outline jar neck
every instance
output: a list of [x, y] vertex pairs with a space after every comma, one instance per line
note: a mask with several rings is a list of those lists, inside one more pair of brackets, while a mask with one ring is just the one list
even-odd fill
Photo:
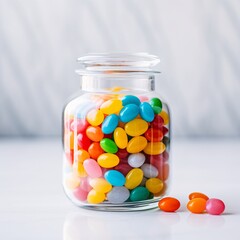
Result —
[[129, 75], [122, 76], [122, 73], [120, 76], [112, 75], [106, 76], [105, 74], [104, 76], [98, 75], [85, 75], [81, 76], [81, 88], [83, 91], [94, 92], [130, 92], [134, 91], [141, 92], [145, 92], [154, 91], [155, 89], [155, 76], [153, 75], [149, 75], [145, 74], [136, 76], [127, 76]]

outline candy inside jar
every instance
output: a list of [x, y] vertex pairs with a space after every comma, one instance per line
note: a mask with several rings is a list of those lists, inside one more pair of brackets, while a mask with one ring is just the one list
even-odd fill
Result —
[[[169, 117], [169, 113], [168, 106], [163, 101], [154, 91], [148, 89], [138, 90], [134, 91], [133, 87], [128, 88], [125, 80], [117, 80], [122, 85], [109, 88], [98, 89], [96, 86], [95, 91], [85, 91], [67, 104], [64, 110], [63, 127], [64, 158], [63, 171], [63, 183], [64, 189], [67, 195], [76, 205], [88, 208], [96, 208], [102, 210], [135, 210], [156, 207], [159, 200], [167, 191], [169, 182], [169, 152], [170, 148]], [[126, 76], [126, 72], [119, 74], [119, 70], [111, 71], [111, 79], [114, 83], [115, 78], [122, 74]], [[144, 80], [153, 82], [152, 75], [148, 77]], [[104, 78], [107, 73], [101, 69], [99, 75], [104, 74]], [[91, 75], [90, 81], [96, 77], [96, 72], [93, 78]], [[131, 73], [137, 71], [132, 69]], [[97, 81], [93, 81], [95, 85]], [[136, 75], [135, 80], [136, 85]]]

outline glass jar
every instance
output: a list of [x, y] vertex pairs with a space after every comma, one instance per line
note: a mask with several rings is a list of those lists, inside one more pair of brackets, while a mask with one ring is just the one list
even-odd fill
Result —
[[97, 210], [116, 211], [130, 211], [147, 209], [156, 207], [159, 200], [167, 191], [169, 183], [170, 118], [168, 105], [155, 91], [155, 78], [159, 73], [151, 68], [160, 62], [156, 56], [140, 53], [136, 54], [102, 54], [85, 56], [78, 59], [82, 68], [76, 72], [81, 76], [81, 91], [66, 104], [63, 113], [63, 144], [64, 148], [63, 165], [63, 185], [66, 194], [71, 201], [78, 206]]

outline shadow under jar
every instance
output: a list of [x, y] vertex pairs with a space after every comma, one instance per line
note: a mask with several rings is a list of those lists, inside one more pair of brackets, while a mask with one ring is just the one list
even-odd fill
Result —
[[102, 54], [90, 55], [77, 59], [82, 66], [77, 72], [81, 78], [81, 89], [66, 105], [63, 112], [63, 185], [66, 194], [71, 201], [78, 206], [91, 209], [109, 211], [133, 211], [153, 208], [157, 206], [156, 202], [166, 194], [169, 184], [170, 119], [168, 106], [162, 98], [155, 90], [155, 78], [160, 74], [151, 68], [160, 62], [156, 56], [141, 53], [137, 54]]

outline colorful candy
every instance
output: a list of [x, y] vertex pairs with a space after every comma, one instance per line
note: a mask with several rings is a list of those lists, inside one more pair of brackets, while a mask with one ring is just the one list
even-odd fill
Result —
[[201, 198], [194, 198], [188, 202], [187, 207], [190, 212], [194, 213], [199, 214], [204, 212], [206, 208], [206, 203], [207, 201], [205, 199]]
[[163, 198], [159, 201], [158, 206], [162, 211], [167, 212], [174, 212], [178, 210], [180, 206], [180, 202], [176, 198], [170, 197], [167, 197]]
[[219, 199], [213, 198], [209, 199], [208, 199], [206, 203], [206, 209], [207, 213], [211, 214], [212, 215], [219, 215], [223, 213], [225, 209], [225, 205], [223, 201]]
[[121, 204], [127, 201], [142, 201], [161, 196], [166, 191], [169, 168], [168, 159], [168, 150], [169, 140], [168, 131], [169, 117], [166, 109], [162, 111], [162, 103], [160, 99], [146, 96], [121, 95], [117, 92], [113, 94], [99, 94], [90, 96], [88, 101], [84, 101], [78, 106], [70, 111], [69, 115], [65, 113], [64, 143], [66, 164], [67, 172], [64, 181], [65, 188], [73, 194], [69, 197], [75, 197], [76, 201], [87, 202], [91, 204], [98, 204], [104, 202], [115, 204]]
[[191, 192], [193, 193], [189, 194], [189, 200], [191, 200], [195, 198], [202, 198], [206, 200], [207, 201], [209, 199], [208, 196], [205, 195], [205, 194], [198, 192]]

